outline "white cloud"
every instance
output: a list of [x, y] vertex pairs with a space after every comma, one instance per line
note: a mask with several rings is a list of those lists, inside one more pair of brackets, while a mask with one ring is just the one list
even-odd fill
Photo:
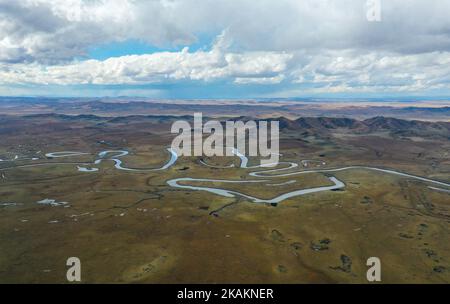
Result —
[[0, 0], [0, 54], [9, 54], [9, 56], [0, 56], [0, 60], [9, 62], [28, 61], [36, 61], [53, 64], [71, 60], [76, 57], [85, 55], [89, 47], [104, 43], [123, 41], [130, 39], [137, 39], [158, 45], [188, 44], [196, 40], [194, 35], [175, 22], [176, 18], [170, 6], [165, 4], [167, 1], [96, 0], [26, 0], [20, 1]]
[[[0, 0], [0, 84], [50, 84], [61, 85], [84, 84], [140, 84], [173, 82], [189, 80], [210, 82], [222, 79], [239, 85], [252, 84], [291, 84], [307, 91], [339, 92], [364, 91], [416, 91], [449, 88], [450, 76], [450, 1], [430, 0], [382, 0], [382, 22], [367, 22], [366, 17], [366, 0], [259, 0], [24, 0], [20, 1]], [[159, 47], [188, 46], [204, 35], [209, 37], [223, 31], [210, 50], [167, 52], [112, 58], [104, 60], [86, 60], [89, 48], [109, 43], [137, 40]]]
[[110, 58], [103, 61], [95, 60], [89, 60], [62, 65], [44, 66], [40, 64], [27, 64], [15, 65], [13, 69], [6, 65], [0, 68], [0, 84], [43, 84], [58, 85], [81, 84], [99, 84], [103, 85], [160, 83], [165, 81], [194, 80], [208, 81], [222, 79], [236, 79], [236, 83], [244, 83], [246, 78], [250, 82], [256, 82], [259, 78], [262, 83], [272, 80], [281, 79], [279, 74], [285, 70], [292, 55], [281, 52], [254, 52], [236, 53], [228, 52], [224, 43], [225, 36], [221, 35], [210, 51], [201, 51], [191, 52], [186, 48], [179, 52], [161, 52], [144, 55], [135, 55]]
[[353, 51], [333, 51], [320, 54], [308, 55], [307, 64], [292, 71], [293, 82], [314, 87], [311, 91], [321, 90], [329, 92], [394, 91], [415, 91], [446, 88], [450, 88], [450, 52], [433, 52], [420, 54], [402, 55], [391, 53], [370, 52], [363, 54]]
[[20, 1], [0, 0], [0, 60], [16, 62], [25, 60], [55, 63], [84, 55], [89, 47], [104, 43], [137, 39], [159, 46], [188, 45], [195, 41], [199, 33], [217, 33], [227, 28], [239, 48], [254, 51], [266, 51], [329, 50], [348, 49], [393, 51], [403, 53], [415, 53], [435, 51], [450, 51], [450, 2], [435, 0], [381, 0], [382, 10], [382, 22], [366, 22], [366, 0], [281, 0], [277, 1], [265, 0], [258, 1], [248, 0], [150, 0], [24, 0]]
[[272, 77], [246, 77], [248, 78], [237, 77], [234, 82], [237, 84], [277, 84], [281, 82], [285, 79], [285, 75], [283, 74], [279, 74], [279, 75]]

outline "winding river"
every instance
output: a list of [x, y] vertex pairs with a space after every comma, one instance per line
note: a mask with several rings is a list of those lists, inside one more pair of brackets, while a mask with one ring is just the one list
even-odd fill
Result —
[[[129, 168], [122, 166], [123, 162], [120, 158], [129, 155], [129, 152], [125, 150], [108, 150], [98, 153], [98, 158], [92, 163], [66, 163], [62, 162], [54, 163], [50, 162], [15, 166], [3, 168], [0, 169], [0, 171], [4, 171], [19, 168], [25, 168], [42, 166], [61, 165], [77, 165], [78, 172], [90, 173], [97, 172], [100, 170], [92, 166], [99, 165], [104, 161], [113, 161], [116, 169], [126, 171], [141, 172], [145, 172], [160, 171], [168, 169], [176, 163], [178, 156], [176, 152], [170, 148], [167, 149], [171, 156], [168, 162], [159, 168], [141, 169], [133, 168]], [[62, 151], [60, 152], [53, 152], [45, 154], [46, 157], [51, 158], [66, 158], [70, 157], [86, 155], [90, 155], [90, 153], [66, 151]], [[85, 166], [91, 166], [89, 167], [83, 167]]]
[[242, 184], [245, 183], [265, 183], [269, 180], [251, 180], [247, 181], [237, 180], [223, 180], [205, 179], [183, 178], [173, 179], [168, 181], [169, 186], [179, 188], [193, 190], [198, 190], [210, 192], [219, 195], [227, 197], [232, 197], [239, 196], [244, 197], [256, 203], [264, 203], [277, 204], [287, 199], [298, 196], [318, 192], [327, 191], [340, 189], [345, 187], [344, 183], [335, 177], [329, 177], [329, 180], [335, 185], [312, 188], [302, 189], [289, 192], [276, 197], [271, 199], [263, 199], [244, 194], [240, 192], [220, 188], [202, 187], [178, 184], [181, 182], [211, 182], [234, 183]]
[[127, 151], [104, 151], [99, 153], [99, 157], [102, 157], [94, 163], [96, 164], [100, 164], [100, 163], [107, 155], [108, 154], [113, 153], [117, 153], [119, 154], [107, 159], [115, 162], [115, 168], [119, 170], [127, 171], [140, 172], [146, 172], [159, 171], [166, 170], [175, 164], [178, 158], [177, 154], [173, 149], [169, 148], [166, 150], [170, 153], [171, 157], [170, 159], [166, 164], [159, 168], [143, 169], [130, 168], [124, 167], [122, 166], [123, 162], [118, 158], [126, 156], [130, 153]]
[[[319, 192], [335, 190], [344, 188], [345, 184], [334, 176], [328, 178], [335, 185], [312, 188], [301, 189], [288, 192], [271, 199], [262, 199], [239, 192], [225, 189], [200, 186], [186, 185], [187, 182], [211, 182], [234, 183], [267, 183], [269, 180], [252, 180], [248, 181], [240, 180], [222, 180], [212, 179], [190, 178], [184, 178], [172, 179], [167, 182], [169, 186], [177, 188], [199, 191], [204, 191], [227, 197], [233, 197], [237, 196], [244, 197], [256, 203], [265, 203], [276, 204], [293, 197]], [[449, 183], [434, 180], [390, 169], [386, 169], [364, 166], [353, 166], [331, 169], [326, 169], [306, 170], [286, 173], [266, 175], [269, 173], [285, 171], [298, 167], [298, 163], [286, 162], [279, 162], [278, 165], [283, 164], [288, 164], [288, 167], [259, 171], [250, 172], [248, 176], [266, 178], [274, 178], [299, 175], [303, 174], [320, 173], [329, 173], [357, 169], [362, 169], [381, 172], [409, 178], [446, 187], [450, 187]], [[269, 164], [253, 166], [248, 166], [248, 159], [245, 155], [241, 153], [235, 148], [231, 148], [234, 155], [241, 159], [240, 168], [245, 169], [254, 169], [274, 166], [274, 164]], [[308, 163], [316, 162], [322, 165], [326, 165], [324, 161], [304, 160], [300, 161], [305, 168]], [[450, 193], [450, 190], [432, 187], [428, 187], [431, 189]], [[288, 180], [288, 182], [279, 184], [273, 184], [278, 186], [290, 184], [293, 182]], [[200, 162], [206, 166], [213, 167], [203, 161]]]
[[[282, 183], [273, 183], [273, 179], [284, 177], [316, 173], [332, 173], [350, 170], [355, 170], [360, 169], [380, 172], [417, 180], [426, 183], [440, 186], [446, 188], [439, 188], [428, 186], [429, 189], [447, 193], [450, 193], [450, 184], [445, 182], [414, 175], [390, 169], [386, 169], [366, 166], [350, 166], [338, 168], [306, 170], [290, 172], [285, 172], [291, 169], [298, 168], [299, 164], [291, 162], [282, 162], [252, 166], [248, 165], [249, 161], [247, 157], [236, 149], [229, 147], [234, 155], [240, 158], [240, 163], [239, 168], [244, 169], [252, 169], [273, 167], [283, 165], [288, 165], [281, 168], [275, 168], [267, 170], [249, 172], [248, 175], [257, 178], [262, 178], [264, 179], [246, 180], [242, 180], [195, 178], [187, 177], [168, 180], [167, 183], [170, 187], [187, 190], [208, 192], [225, 197], [243, 197], [255, 203], [262, 203], [277, 204], [283, 201], [291, 198], [308, 194], [341, 189], [345, 187], [345, 183], [333, 176], [329, 176], [330, 185], [311, 188], [299, 189], [282, 194], [271, 199], [263, 199], [236, 191], [215, 187], [195, 186], [191, 183], [200, 182], [204, 182], [232, 184], [263, 184], [267, 186], [280, 186], [292, 184], [297, 181], [293, 180]], [[125, 150], [109, 150], [103, 151], [97, 154], [97, 159], [92, 163], [42, 163], [3, 168], [0, 171], [10, 170], [16, 168], [22, 168], [51, 165], [77, 165], [78, 171], [86, 173], [94, 173], [100, 170], [94, 166], [99, 165], [104, 161], [114, 161], [114, 167], [118, 170], [133, 172], [153, 172], [166, 170], [172, 167], [178, 159], [177, 152], [168, 147], [170, 158], [168, 162], [158, 168], [130, 168], [124, 166], [121, 158], [128, 156], [129, 152]], [[49, 158], [62, 158], [87, 155], [90, 153], [67, 151], [62, 152], [52, 152], [44, 155]], [[201, 159], [200, 162], [202, 165], [216, 169], [222, 169], [235, 168], [234, 164], [222, 167], [210, 165]], [[318, 167], [326, 165], [324, 161], [308, 160], [303, 160], [300, 162], [305, 168], [310, 163], [319, 163]]]

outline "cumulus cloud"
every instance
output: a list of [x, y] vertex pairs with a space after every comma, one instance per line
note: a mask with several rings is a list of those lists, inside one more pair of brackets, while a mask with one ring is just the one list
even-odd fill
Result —
[[[223, 80], [242, 86], [255, 84], [259, 85], [290, 84], [311, 91], [343, 92], [379, 90], [394, 91], [416, 91], [449, 88], [450, 26], [450, 2], [437, 0], [381, 0], [382, 22], [367, 22], [366, 0], [278, 0], [203, 0], [24, 0], [20, 1], [0, 0], [0, 84], [51, 84], [60, 85], [83, 84], [139, 84], [173, 82], [189, 80], [207, 82]], [[219, 36], [210, 50], [159, 52], [97, 60], [88, 58], [90, 48], [110, 43], [134, 40], [162, 48], [187, 47], [196, 42], [200, 36], [214, 36], [222, 32], [226, 33]]]
[[103, 43], [122, 41], [129, 39], [138, 39], [156, 45], [188, 44], [194, 42], [196, 36], [182, 28], [181, 24], [174, 22], [170, 6], [166, 1], [89, 0], [26, 0], [20, 1], [0, 0], [0, 53], [9, 55], [0, 57], [2, 61], [16, 62], [25, 60], [53, 64], [71, 60], [76, 57], [84, 56], [89, 47]]
[[332, 51], [316, 55], [310, 55], [305, 65], [298, 68], [292, 72], [292, 81], [296, 83], [324, 89], [330, 92], [393, 91], [416, 91], [434, 89], [450, 88], [450, 52], [435, 52], [419, 54], [402, 55], [393, 53], [372, 52], [361, 54], [355, 51]]
[[0, 82], [14, 84], [56, 84], [60, 85], [77, 84], [100, 84], [105, 85], [159, 83], [167, 81], [186, 80], [196, 80], [207, 81], [230, 78], [242, 83], [246, 81], [251, 82], [259, 81], [263, 83], [269, 81], [282, 81], [280, 74], [285, 70], [292, 55], [282, 52], [255, 52], [233, 53], [227, 51], [226, 34], [220, 35], [210, 51], [203, 51], [189, 52], [187, 47], [178, 52], [160, 52], [152, 54], [124, 56], [107, 59], [103, 61], [95, 60], [88, 60], [62, 65], [45, 66], [38, 64], [28, 64], [16, 65], [13, 69], [9, 67], [0, 68]]
[[382, 10], [382, 22], [372, 23], [366, 20], [366, 0], [304, 0], [257, 1], [245, 0], [153, 0], [149, 1], [135, 0], [24, 0], [20, 1], [0, 0], [0, 53], [3, 61], [34, 60], [52, 62], [71, 59], [84, 55], [90, 46], [110, 42], [137, 39], [159, 46], [188, 45], [195, 42], [198, 34], [203, 32], [219, 32], [227, 28], [238, 46], [246, 50], [291, 51], [302, 49], [357, 49], [368, 50], [379, 49], [404, 53], [416, 53], [434, 51], [450, 51], [450, 19], [447, 14], [450, 9], [450, 2], [435, 0], [381, 0]]

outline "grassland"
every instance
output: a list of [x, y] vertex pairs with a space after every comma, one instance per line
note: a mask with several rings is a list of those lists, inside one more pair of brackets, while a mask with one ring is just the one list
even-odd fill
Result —
[[[92, 163], [100, 151], [126, 149], [131, 154], [122, 160], [130, 168], [155, 168], [165, 163], [169, 157], [166, 150], [174, 136], [170, 134], [171, 118], [120, 119], [46, 115], [26, 117], [5, 116], [1, 118], [0, 158], [6, 160], [19, 156], [18, 160], [0, 162], [0, 244], [0, 283], [66, 283], [66, 259], [72, 256], [79, 257], [82, 263], [82, 281], [90, 283], [366, 283], [367, 259], [375, 255], [382, 260], [382, 283], [450, 283], [450, 194], [430, 189], [428, 184], [411, 179], [362, 169], [333, 173], [347, 185], [343, 190], [317, 193], [293, 198], [274, 206], [254, 203], [241, 197], [229, 198], [201, 191], [191, 191], [169, 187], [166, 182], [171, 179], [185, 177], [249, 180], [249, 170], [237, 168], [218, 169], [202, 165], [199, 158], [181, 158], [169, 170], [150, 172], [128, 172], [115, 169], [112, 161], [101, 162], [98, 172], [86, 173], [77, 171], [76, 163]], [[282, 127], [281, 147], [282, 161], [299, 162], [304, 159], [326, 161], [326, 167], [333, 168], [352, 165], [367, 165], [398, 170], [450, 183], [450, 146], [448, 131], [440, 130], [430, 133], [428, 128], [400, 133], [388, 128], [357, 132], [346, 127], [327, 128]], [[295, 176], [275, 179], [272, 183], [295, 182], [280, 186], [213, 183], [217, 186], [264, 198], [269, 198], [293, 189], [319, 186], [327, 183], [327, 174], [317, 173], [306, 176]], [[45, 153], [56, 151], [82, 151], [90, 154], [62, 159], [46, 159]], [[232, 158], [203, 158], [209, 164], [222, 165], [239, 164], [239, 159]], [[64, 206], [50, 206], [36, 203], [47, 198], [69, 203]], [[38, 163], [44, 165], [29, 167], [20, 166]], [[23, 158], [38, 157], [34, 162]]]

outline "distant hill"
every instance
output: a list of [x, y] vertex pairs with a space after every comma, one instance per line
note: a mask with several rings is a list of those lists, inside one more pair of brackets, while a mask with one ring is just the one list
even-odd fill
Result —
[[[388, 132], [392, 135], [397, 136], [410, 136], [431, 137], [436, 136], [450, 139], [450, 122], [434, 122], [414, 120], [407, 120], [389, 117], [378, 116], [368, 119], [360, 120], [349, 118], [323, 117], [303, 117], [293, 120], [283, 117], [264, 119], [256, 119], [256, 121], [278, 121], [281, 130], [288, 130], [294, 132], [300, 132], [306, 135], [323, 135], [327, 136], [335, 131], [340, 131], [358, 134], [369, 134], [375, 132]], [[22, 116], [22, 118], [34, 120], [44, 120], [53, 121], [61, 123], [66, 122], [90, 122], [96, 125], [113, 124], [118, 126], [123, 125], [136, 125], [148, 123], [157, 124], [170, 124], [178, 120], [184, 120], [193, 121], [193, 116], [186, 115], [182, 116], [166, 115], [136, 115], [112, 117], [105, 117], [88, 114], [76, 115], [52, 114], [34, 114]], [[247, 116], [240, 116], [235, 118], [225, 117], [217, 118], [203, 117], [203, 121], [212, 120], [226, 121], [227, 120], [240, 120], [245, 121], [254, 120], [254, 118]], [[0, 115], [0, 121], [5, 124], [9, 121], [16, 121], [21, 118], [17, 116]]]
[[[63, 98], [16, 98], [0, 97], [0, 114], [13, 115], [43, 114], [54, 113], [70, 115], [94, 115], [106, 117], [114, 117], [136, 115], [182, 116], [188, 114], [201, 113], [205, 116], [214, 117], [232, 117], [239, 116], [265, 118], [284, 117], [294, 120], [307, 117], [315, 117], [338, 118], [335, 122], [329, 120], [330, 127], [339, 123], [351, 124], [351, 120], [343, 123], [340, 118], [363, 120], [378, 116], [409, 120], [444, 121], [450, 121], [450, 100], [412, 102], [398, 102], [394, 103], [373, 101], [369, 102], [357, 101], [334, 102], [322, 101], [294, 101], [284, 100], [265, 102], [254, 100], [154, 100], [142, 98]], [[312, 122], [304, 120], [305, 127]]]

